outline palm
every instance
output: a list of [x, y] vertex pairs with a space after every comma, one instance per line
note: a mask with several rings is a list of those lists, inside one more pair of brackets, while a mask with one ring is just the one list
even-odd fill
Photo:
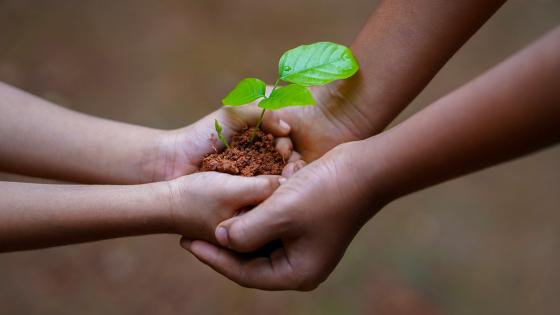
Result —
[[[247, 127], [254, 126], [260, 113], [259, 109], [254, 106], [247, 106], [240, 108], [223, 108], [204, 117], [193, 124], [183, 128], [166, 132], [162, 135], [152, 152], [146, 153], [142, 162], [143, 182], [150, 182], [168, 180], [193, 173], [198, 171], [202, 158], [207, 154], [223, 149], [223, 144], [215, 139], [214, 119], [218, 120], [224, 129], [223, 134], [228, 138]], [[263, 128], [278, 137], [286, 136], [289, 130], [284, 130], [278, 125], [278, 121], [267, 117], [263, 123]], [[289, 156], [292, 148], [288, 150], [281, 150], [281, 154]]]
[[195, 256], [229, 278], [245, 286], [271, 290], [288, 289], [309, 290], [314, 288], [330, 274], [344, 253], [351, 240], [367, 219], [386, 203], [374, 193], [371, 187], [357, 183], [358, 174], [353, 166], [352, 156], [359, 151], [360, 147], [353, 144], [345, 144], [336, 148], [323, 157], [297, 173], [288, 181], [277, 189], [272, 196], [247, 214], [230, 219], [220, 224], [227, 229], [228, 237], [218, 237], [220, 243], [237, 252], [251, 252], [274, 240], [281, 239], [283, 247], [277, 249], [267, 257], [249, 257], [237, 254], [201, 241], [183, 243]]

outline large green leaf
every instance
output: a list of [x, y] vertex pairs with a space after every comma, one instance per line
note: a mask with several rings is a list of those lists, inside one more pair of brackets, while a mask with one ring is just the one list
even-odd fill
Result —
[[279, 88], [273, 91], [268, 98], [264, 99], [260, 102], [258, 106], [262, 108], [270, 110], [274, 110], [290, 106], [314, 105], [315, 101], [311, 93], [306, 87], [295, 84], [292, 84], [287, 86]]
[[345, 79], [355, 74], [358, 70], [359, 66], [350, 49], [342, 45], [330, 42], [320, 42], [308, 45], [302, 45], [290, 50], [283, 54], [279, 62], [279, 78], [285, 81], [305, 86], [314, 86], [323, 85], [339, 79]]
[[239, 82], [237, 86], [222, 100], [223, 105], [228, 106], [237, 106], [244, 105], [253, 101], [257, 99], [265, 96], [266, 84], [262, 81], [258, 79], [254, 78], [245, 78]]

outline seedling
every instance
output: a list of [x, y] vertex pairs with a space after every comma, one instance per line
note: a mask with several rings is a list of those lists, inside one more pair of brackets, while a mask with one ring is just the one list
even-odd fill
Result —
[[[237, 85], [222, 101], [224, 106], [241, 106], [252, 102], [261, 99], [257, 106], [263, 109], [253, 131], [250, 141], [252, 143], [258, 130], [260, 129], [263, 119], [266, 110], [275, 110], [291, 106], [298, 106], [315, 105], [315, 100], [307, 87], [324, 85], [336, 80], [345, 79], [355, 74], [358, 70], [359, 66], [350, 49], [342, 45], [330, 42], [320, 42], [312, 44], [299, 46], [284, 53], [279, 60], [278, 71], [278, 77], [269, 95], [266, 95], [266, 83], [256, 78], [246, 78], [240, 81]], [[216, 120], [215, 127], [219, 138], [229, 149], [229, 145], [221, 133], [221, 128]], [[279, 86], [280, 81], [291, 83], [285, 86]]]
[[215, 131], [216, 129], [218, 139], [225, 145], [228, 150], [230, 148], [229, 144], [227, 140], [223, 135], [222, 132], [222, 128], [217, 119], [215, 119]]

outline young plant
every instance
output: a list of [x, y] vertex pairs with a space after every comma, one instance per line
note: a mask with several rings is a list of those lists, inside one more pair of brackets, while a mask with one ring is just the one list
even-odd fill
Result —
[[217, 119], [215, 119], [215, 131], [216, 129], [218, 139], [225, 145], [228, 150], [230, 148], [229, 144], [227, 140], [223, 135], [222, 132], [222, 128]]
[[[224, 106], [241, 106], [252, 102], [258, 99], [262, 99], [258, 104], [262, 111], [252, 134], [250, 141], [252, 143], [257, 132], [260, 128], [266, 110], [275, 110], [291, 106], [315, 105], [315, 100], [307, 87], [324, 85], [336, 80], [345, 79], [355, 74], [358, 70], [359, 66], [350, 49], [342, 45], [330, 42], [320, 42], [308, 45], [302, 45], [287, 51], [281, 56], [278, 67], [278, 77], [269, 95], [266, 95], [266, 83], [256, 78], [247, 78], [240, 81], [237, 85], [222, 101]], [[221, 127], [217, 137], [229, 147], [221, 136]], [[291, 83], [285, 86], [279, 87], [280, 81]], [[216, 120], [216, 130], [218, 131], [218, 124]]]

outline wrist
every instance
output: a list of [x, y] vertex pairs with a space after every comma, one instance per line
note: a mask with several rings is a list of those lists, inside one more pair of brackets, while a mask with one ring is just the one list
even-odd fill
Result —
[[174, 186], [173, 181], [163, 181], [165, 182], [160, 182], [138, 185], [136, 186], [140, 189], [140, 193], [147, 197], [146, 208], [147, 213], [146, 217], [146, 221], [152, 233], [176, 233], [174, 214], [174, 198], [177, 190]]
[[[365, 211], [378, 210], [399, 197], [398, 191], [390, 184], [392, 179], [387, 176], [386, 163], [383, 158], [382, 150], [376, 141], [377, 136], [364, 140], [349, 142], [341, 145], [336, 149], [340, 149], [340, 158], [343, 166], [349, 175], [348, 177], [353, 179], [352, 184], [362, 200], [366, 203]], [[376, 213], [367, 213], [368, 219]]]
[[373, 188], [376, 194], [382, 202], [385, 205], [405, 195], [407, 190], [403, 187], [405, 183], [403, 170], [399, 168], [400, 159], [398, 153], [396, 157], [392, 157], [389, 151], [393, 150], [391, 143], [386, 136], [389, 133], [385, 132], [376, 136], [360, 141], [361, 145], [357, 149], [360, 155], [360, 159], [356, 163], [356, 169], [360, 171], [365, 182], [365, 185]]
[[137, 167], [136, 174], [138, 183], [150, 183], [162, 181], [172, 178], [172, 174], [168, 174], [173, 168], [173, 157], [178, 135], [175, 131], [151, 129], [143, 135], [142, 139], [138, 139], [142, 144], [139, 149], [135, 154], [135, 158]]

